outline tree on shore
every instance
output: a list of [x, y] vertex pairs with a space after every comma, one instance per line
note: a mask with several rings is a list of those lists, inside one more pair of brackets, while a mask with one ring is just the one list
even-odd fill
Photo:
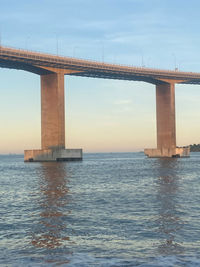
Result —
[[192, 144], [194, 145], [190, 145], [190, 151], [193, 152], [200, 152], [200, 144]]

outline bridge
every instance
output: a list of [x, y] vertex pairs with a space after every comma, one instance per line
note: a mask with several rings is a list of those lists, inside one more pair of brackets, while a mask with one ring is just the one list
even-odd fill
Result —
[[40, 75], [41, 79], [41, 149], [35, 150], [24, 150], [24, 161], [48, 161], [71, 160], [77, 160], [82, 159], [82, 149], [65, 149], [65, 114], [64, 91], [64, 75], [68, 75], [88, 77], [110, 79], [137, 81], [141, 81], [154, 84], [156, 88], [156, 106], [157, 128], [157, 148], [153, 149], [145, 149], [145, 154], [150, 157], [176, 157], [189, 156], [189, 147], [176, 148], [176, 141], [175, 104], [175, 84], [200, 84], [200, 73], [186, 72], [154, 69], [150, 68], [136, 67], [99, 62], [68, 57], [64, 57], [53, 55], [0, 46], [0, 67], [27, 71]]

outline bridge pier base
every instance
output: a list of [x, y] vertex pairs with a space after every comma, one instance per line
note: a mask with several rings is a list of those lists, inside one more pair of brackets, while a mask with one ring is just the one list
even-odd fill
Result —
[[24, 153], [24, 161], [27, 162], [37, 162], [56, 161], [71, 161], [82, 160], [82, 149], [62, 149], [58, 148], [60, 149], [56, 149], [32, 150], [25, 150]]
[[82, 149], [65, 149], [65, 117], [64, 84], [64, 73], [56, 73], [44, 75], [41, 75], [41, 143], [42, 149], [36, 150], [24, 150], [24, 161], [55, 161], [78, 160], [82, 160]]
[[185, 157], [189, 157], [190, 153], [190, 147], [178, 147], [174, 149], [165, 149], [167, 148], [161, 149], [145, 149], [144, 151], [145, 155], [151, 158], [176, 158]]
[[175, 87], [174, 83], [164, 83], [156, 85], [156, 106], [157, 128], [157, 149], [145, 149], [144, 152], [148, 157], [188, 157], [190, 152], [190, 147], [184, 147], [180, 148], [176, 147], [176, 135], [175, 112]]

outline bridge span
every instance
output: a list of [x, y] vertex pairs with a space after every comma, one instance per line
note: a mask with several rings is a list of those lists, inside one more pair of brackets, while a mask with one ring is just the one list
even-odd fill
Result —
[[40, 75], [41, 81], [41, 149], [37, 150], [25, 150], [24, 155], [24, 161], [44, 161], [75, 160], [82, 159], [82, 149], [65, 149], [65, 114], [64, 91], [64, 75], [69, 75], [98, 78], [113, 79], [136, 81], [142, 81], [156, 85], [156, 105], [157, 127], [157, 149], [145, 149], [145, 154], [150, 157], [180, 157], [189, 155], [189, 148], [176, 148], [176, 141], [175, 104], [175, 83], [190, 84], [200, 84], [200, 73], [188, 72], [181, 72], [177, 70], [166, 70], [111, 64], [68, 57], [63, 57], [59, 56], [0, 46], [0, 68], [6, 68], [23, 70]]

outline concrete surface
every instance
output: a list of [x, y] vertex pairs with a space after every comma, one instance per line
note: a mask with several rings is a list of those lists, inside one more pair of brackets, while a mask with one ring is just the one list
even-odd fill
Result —
[[24, 153], [24, 161], [27, 162], [32, 162], [51, 161], [65, 161], [82, 160], [82, 149], [44, 149], [39, 150], [25, 150]]
[[159, 149], [145, 149], [144, 151], [145, 155], [151, 158], [169, 157], [189, 157], [190, 155], [190, 148], [189, 146], [187, 147], [178, 147], [174, 149], [169, 149], [165, 148]]
[[55, 74], [43, 75], [41, 77], [41, 143], [42, 149], [47, 149], [57, 147], [61, 148], [65, 148], [65, 119], [64, 96], [64, 73], [53, 73]]
[[64, 81], [64, 72], [58, 72], [56, 73], [41, 75], [41, 143], [42, 149], [34, 150], [24, 150], [24, 162], [50, 161], [61, 161], [78, 160], [82, 160], [82, 149], [65, 149], [65, 120]]
[[157, 127], [157, 148], [160, 149], [165, 149], [163, 148], [171, 149], [175, 149], [176, 147], [176, 135], [175, 114], [175, 88], [174, 83], [168, 83], [164, 84], [161, 84], [156, 86], [156, 105]]

